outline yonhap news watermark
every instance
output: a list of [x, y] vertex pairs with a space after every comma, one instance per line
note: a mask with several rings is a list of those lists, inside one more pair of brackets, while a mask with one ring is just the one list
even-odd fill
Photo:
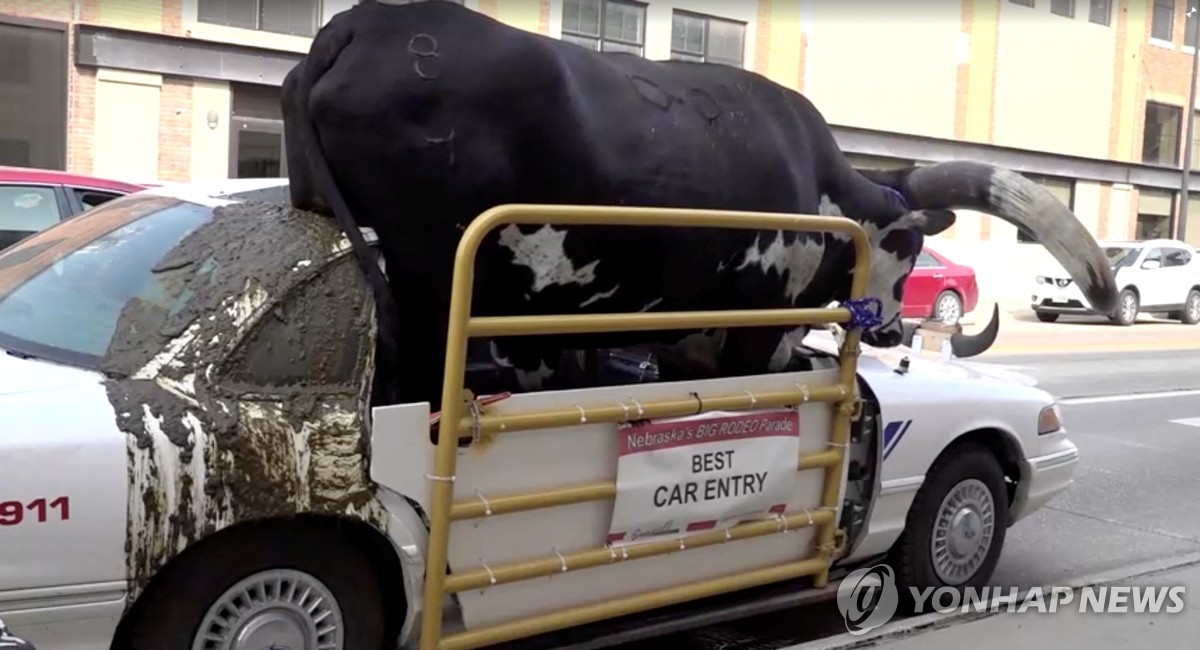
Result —
[[[1024, 588], [1014, 587], [969, 587], [909, 588], [913, 614], [1002, 612], [1048, 614], [1066, 610], [1082, 613], [1123, 614], [1177, 614], [1185, 608], [1185, 586], [1142, 586], [1106, 585], [1077, 587], [1057, 586]], [[884, 563], [850, 572], [837, 587], [837, 603], [849, 633], [853, 635], [863, 634], [885, 624], [895, 616], [901, 601], [893, 568]]]

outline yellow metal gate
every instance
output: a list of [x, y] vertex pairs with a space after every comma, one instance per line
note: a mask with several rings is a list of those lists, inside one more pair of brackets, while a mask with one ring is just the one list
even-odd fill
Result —
[[[850, 237], [856, 254], [850, 298], [861, 299], [866, 290], [870, 262], [867, 235], [857, 223], [846, 218], [766, 213], [619, 207], [504, 205], [485, 212], [465, 230], [455, 260], [440, 423], [431, 488], [430, 524], [420, 639], [421, 650], [465, 650], [803, 576], [813, 576], [816, 587], [825, 586], [835, 549], [836, 513], [841, 484], [844, 450], [859, 401], [855, 382], [860, 329], [848, 329], [840, 352], [839, 384], [753, 395], [745, 394], [641, 403], [640, 418], [682, 417], [715, 410], [739, 410], [800, 405], [806, 402], [834, 402], [837, 406], [828, 450], [798, 458], [797, 470], [824, 470], [825, 477], [820, 511], [786, 516], [782, 526], [774, 520], [747, 522], [730, 529], [688, 536], [685, 550], [677, 540], [637, 544], [614, 554], [608, 547], [491, 567], [456, 567], [453, 575], [446, 575], [451, 522], [613, 498], [617, 495], [615, 481], [574, 485], [560, 488], [454, 501], [454, 490], [459, 440], [581, 424], [581, 418], [591, 423], [628, 421], [629, 411], [621, 406], [505, 414], [503, 418], [469, 413], [471, 406], [463, 393], [467, 339], [505, 336], [849, 323], [852, 315], [847, 308], [708, 311], [704, 312], [470, 317], [476, 253], [485, 234], [507, 224], [605, 225], [815, 231], [841, 233]], [[443, 599], [449, 594], [557, 574], [569, 567], [576, 570], [768, 535], [807, 526], [818, 526], [816, 554], [804, 560], [686, 584], [443, 636]]]

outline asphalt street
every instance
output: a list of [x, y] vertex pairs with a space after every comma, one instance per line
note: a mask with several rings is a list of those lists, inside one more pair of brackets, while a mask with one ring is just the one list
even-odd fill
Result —
[[[1033, 376], [1042, 387], [1061, 399], [1064, 422], [1082, 455], [1073, 487], [1011, 529], [991, 584], [1004, 587], [1055, 585], [1124, 567], [1200, 552], [1200, 509], [1195, 506], [1200, 487], [1196, 466], [1200, 466], [1200, 347], [1192, 350], [1022, 356], [1004, 355], [979, 357], [980, 362], [997, 364]], [[827, 602], [620, 646], [621, 650], [645, 650], [670, 646], [703, 650], [762, 650], [787, 647], [845, 633], [842, 619], [833, 602]]]

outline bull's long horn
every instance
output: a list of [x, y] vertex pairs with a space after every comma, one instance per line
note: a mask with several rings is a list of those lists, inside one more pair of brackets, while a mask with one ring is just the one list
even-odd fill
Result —
[[980, 355], [993, 345], [998, 334], [999, 326], [999, 312], [998, 305], [994, 305], [992, 317], [987, 326], [979, 334], [970, 335], [959, 333], [952, 334], [950, 341], [951, 348], [955, 357], [964, 358]]
[[1014, 172], [984, 164], [966, 161], [952, 161], [900, 171], [883, 172], [859, 171], [867, 177], [901, 189], [912, 209], [970, 209], [996, 216], [1033, 234], [1067, 271], [1096, 311], [1112, 315], [1117, 308], [1117, 291], [1113, 272], [1107, 259], [1092, 236], [1074, 214], [1045, 188]]

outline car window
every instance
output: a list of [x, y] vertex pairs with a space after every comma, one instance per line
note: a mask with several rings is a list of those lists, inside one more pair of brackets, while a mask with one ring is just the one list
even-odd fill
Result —
[[117, 193], [100, 191], [81, 188], [72, 188], [72, 191], [84, 210], [89, 210], [121, 196], [121, 194]]
[[156, 265], [189, 233], [212, 219], [212, 208], [167, 197], [134, 195], [113, 201], [33, 236], [0, 254], [0, 347], [58, 361], [92, 367], [106, 354], [120, 315], [128, 303], [138, 300], [162, 307], [163, 314], [182, 299], [185, 283], [179, 281], [180, 274], [201, 272], [195, 268], [156, 269]]
[[1155, 248], [1148, 251], [1143, 261], [1143, 265], [1147, 262], [1156, 261], [1161, 264], [1163, 261], [1162, 252], [1162, 248]]
[[927, 267], [936, 267], [942, 265], [933, 256], [923, 250], [918, 256], [915, 266], [916, 268]]
[[1190, 262], [1191, 256], [1189, 252], [1183, 249], [1173, 248], [1166, 248], [1164, 256], [1164, 267], [1175, 267], [1187, 265]]
[[1134, 247], [1110, 246], [1104, 248], [1104, 252], [1113, 269], [1132, 266], [1136, 261], [1142, 248]]
[[360, 321], [370, 314], [368, 302], [369, 294], [353, 256], [346, 255], [340, 258], [308, 282], [293, 290], [278, 304], [271, 317], [264, 318], [230, 358], [225, 375], [231, 381], [259, 386], [320, 385], [348, 385], [352, 383], [368, 342], [365, 336], [355, 336], [348, 333], [367, 329], [354, 327], [355, 320]]
[[62, 217], [54, 188], [42, 186], [0, 185], [0, 249], [6, 248], [31, 235], [57, 223]]

